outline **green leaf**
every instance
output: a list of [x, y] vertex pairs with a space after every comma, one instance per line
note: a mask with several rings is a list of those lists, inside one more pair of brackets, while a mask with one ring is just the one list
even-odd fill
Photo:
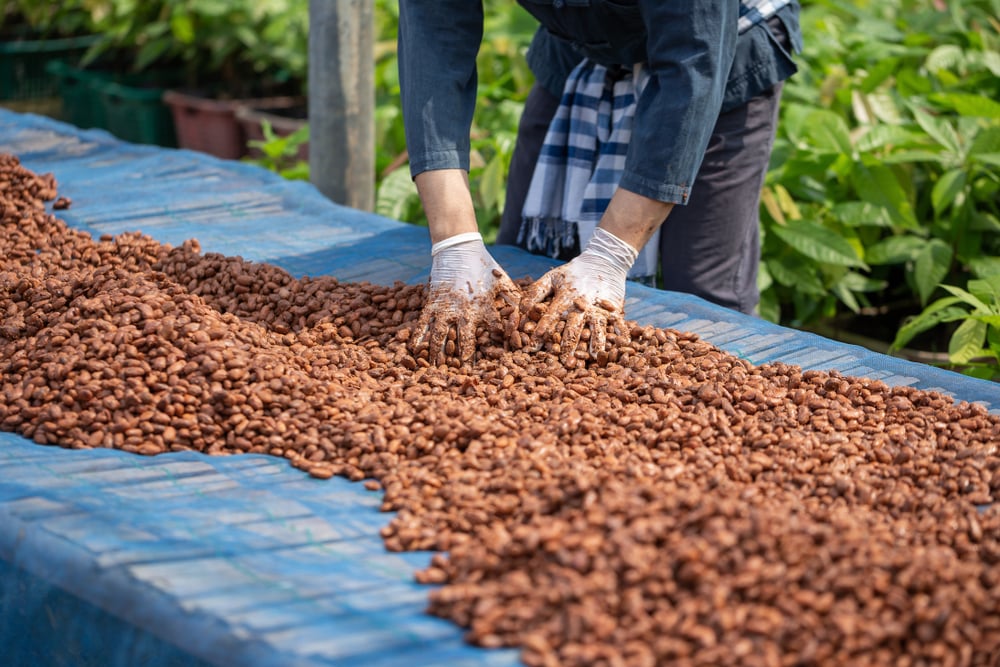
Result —
[[384, 178], [376, 194], [375, 213], [396, 220], [403, 220], [414, 199], [419, 197], [414, 183], [410, 175], [408, 167], [404, 165], [392, 172]]
[[974, 275], [980, 278], [984, 278], [989, 276], [1000, 275], [1000, 257], [996, 256], [982, 256], [970, 259], [968, 263]]
[[915, 149], [911, 150], [902, 150], [890, 153], [882, 158], [882, 162], [886, 164], [902, 164], [928, 162], [946, 164], [955, 162], [952, 154], [940, 149], [936, 150], [930, 150]]
[[897, 125], [888, 125], [880, 124], [869, 127], [857, 139], [855, 143], [857, 150], [864, 152], [869, 152], [879, 148], [915, 145], [919, 143], [920, 135]]
[[195, 41], [195, 29], [193, 21], [190, 14], [177, 12], [173, 14], [170, 19], [170, 24], [171, 32], [174, 38], [181, 43], [189, 44]]
[[757, 309], [758, 315], [764, 320], [776, 323], [780, 322], [781, 312], [780, 302], [775, 290], [771, 289], [761, 292], [760, 299]]
[[841, 154], [851, 156], [853, 152], [849, 131], [843, 117], [833, 112], [825, 110], [814, 110], [808, 117], [805, 132], [805, 137], [811, 148], [817, 152]]
[[900, 349], [916, 336], [942, 323], [964, 319], [968, 318], [968, 312], [956, 305], [962, 301], [954, 297], [946, 297], [936, 301], [929, 305], [918, 315], [907, 320], [898, 331], [896, 336], [890, 347], [894, 350]]
[[1000, 155], [1000, 127], [989, 127], [979, 131], [973, 140], [969, 150], [969, 157], [977, 157], [983, 155]]
[[819, 262], [843, 266], [867, 268], [866, 264], [859, 258], [853, 246], [839, 234], [817, 223], [805, 220], [789, 221], [787, 226], [776, 225], [770, 230], [790, 246], [807, 257]]
[[996, 153], [983, 153], [976, 155], [974, 159], [981, 162], [994, 166], [1000, 167], [1000, 152]]
[[831, 290], [849, 310], [855, 313], [859, 313], [861, 308], [853, 292], [841, 282], [831, 285]]
[[299, 161], [290, 167], [282, 169], [278, 172], [283, 178], [290, 180], [300, 180], [309, 181], [310, 173], [309, 163], [305, 161]]
[[768, 290], [774, 283], [773, 279], [766, 263], [762, 262], [759, 267], [757, 278], [757, 285], [758, 291], [762, 293]]
[[918, 123], [939, 145], [956, 154], [961, 154], [961, 141], [954, 128], [945, 119], [933, 116], [914, 104], [910, 104], [911, 109]]
[[847, 271], [838, 282], [854, 292], [869, 292], [884, 290], [888, 284], [885, 280], [880, 280], [872, 279], [854, 271]]
[[500, 155], [496, 155], [489, 162], [480, 175], [478, 191], [483, 206], [488, 209], [499, 209], [502, 205], [505, 192], [506, 181], [504, 171], [505, 163]]
[[1000, 313], [1000, 275], [993, 274], [979, 279], [973, 279], [968, 281], [967, 286], [968, 291], [983, 301], [990, 301], [995, 306], [990, 310]]
[[924, 66], [929, 70], [933, 72], [940, 70], [952, 70], [957, 69], [963, 65], [965, 61], [964, 53], [960, 47], [952, 44], [947, 44], [935, 48], [928, 56], [925, 61]]
[[866, 76], [860, 83], [860, 90], [864, 93], [870, 93], [891, 75], [900, 63], [899, 57], [889, 57], [875, 63]]
[[1000, 103], [984, 96], [967, 93], [935, 93], [928, 98], [935, 103], [953, 110], [964, 117], [1000, 118]]
[[932, 205], [936, 215], [940, 217], [945, 210], [952, 204], [966, 185], [966, 171], [963, 169], [953, 169], [941, 175], [933, 187], [931, 195]]
[[873, 265], [886, 265], [899, 264], [913, 260], [926, 245], [926, 241], [919, 237], [910, 235], [888, 237], [866, 248], [865, 255], [866, 262]]
[[906, 228], [918, 228], [919, 224], [906, 191], [891, 168], [880, 165], [866, 165], [862, 163], [857, 163], [852, 172], [852, 183], [861, 199], [886, 209], [896, 224]]
[[890, 126], [901, 125], [905, 120], [903, 110], [895, 97], [885, 92], [874, 92], [864, 96], [865, 103], [878, 120]]
[[831, 212], [842, 224], [852, 227], [882, 227], [887, 228], [892, 226], [891, 216], [885, 208], [868, 202], [846, 202], [833, 205]]
[[136, 56], [134, 67], [136, 71], [142, 71], [155, 62], [170, 49], [172, 43], [169, 38], [158, 38], [148, 42], [141, 48]]
[[954, 332], [949, 342], [948, 352], [950, 361], [957, 364], [967, 363], [983, 353], [987, 330], [987, 324], [973, 319], [967, 319]]
[[952, 294], [957, 298], [969, 305], [981, 313], [990, 313], [991, 309], [977, 297], [964, 289], [949, 285], [941, 285], [941, 287]]
[[[987, 51], [977, 55], [977, 59], [984, 68], [989, 70], [995, 77], [1000, 77], [1000, 51]], [[1000, 9], [994, 11], [994, 16], [1000, 15]]]
[[815, 265], [810, 264], [799, 257], [783, 257], [781, 258], [773, 258], [767, 261], [767, 267], [770, 274], [776, 282], [786, 287], [794, 288], [797, 293], [801, 292], [812, 296], [826, 296], [827, 290], [817, 274]]
[[1000, 315], [993, 315], [973, 313], [969, 317], [978, 321], [986, 323], [990, 327], [1000, 329]]
[[950, 267], [952, 256], [952, 249], [948, 244], [939, 239], [931, 239], [915, 258], [914, 276], [921, 304], [925, 304], [938, 285], [947, 275]]

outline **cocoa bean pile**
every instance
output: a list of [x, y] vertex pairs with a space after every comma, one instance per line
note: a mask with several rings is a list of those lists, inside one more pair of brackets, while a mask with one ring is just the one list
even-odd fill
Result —
[[218, 455], [252, 452], [279, 456], [318, 478], [340, 475], [384, 490], [383, 510], [396, 512], [381, 534], [389, 550], [431, 549], [441, 552], [416, 578], [432, 584], [429, 611], [467, 628], [467, 640], [484, 647], [521, 646], [524, 663], [539, 666], [775, 665], [998, 665], [1000, 649], [1000, 419], [979, 406], [931, 392], [774, 363], [754, 366], [682, 331], [634, 326], [606, 358], [565, 367], [553, 350], [516, 349], [495, 332], [480, 331], [481, 356], [474, 365], [431, 365], [407, 346], [424, 299], [424, 286], [342, 283], [331, 277], [296, 279], [278, 267], [200, 251], [196, 240], [171, 248], [137, 232], [93, 239], [46, 212], [43, 201], [56, 198], [54, 179], [29, 173], [12, 155], [0, 158], [0, 426], [42, 444], [81, 449], [103, 447], [144, 454], [189, 450]]

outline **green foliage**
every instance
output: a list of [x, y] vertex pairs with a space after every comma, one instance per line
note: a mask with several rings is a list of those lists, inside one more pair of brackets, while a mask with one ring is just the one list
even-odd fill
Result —
[[96, 30], [96, 25], [103, 14], [106, 4], [105, 0], [66, 0], [59, 2], [46, 2], [39, 0], [0, 0], [0, 34], [20, 37], [29, 35], [35, 38], [52, 38], [84, 36], [93, 34]]
[[[1000, 67], [998, 0], [968, 0], [946, 4], [923, 0], [898, 0], [891, 2], [805, 0], [802, 21], [807, 48], [799, 59], [800, 72], [785, 85], [778, 135], [762, 199], [762, 316], [794, 326], [803, 326], [844, 313], [877, 310], [892, 304], [915, 315], [942, 290], [941, 283], [963, 284], [973, 277], [972, 265], [983, 257], [1000, 256]], [[935, 315], [924, 312], [917, 325], [904, 331], [926, 330]], [[944, 307], [938, 299], [934, 326], [958, 321], [940, 317]], [[961, 325], [955, 335], [979, 334], [980, 326]]]
[[188, 86], [203, 87], [221, 83], [235, 95], [254, 94], [262, 79], [274, 85], [290, 82], [293, 88], [301, 91], [304, 85], [308, 47], [308, 0], [100, 0], [105, 7], [95, 25], [102, 38], [87, 55], [86, 62], [110, 57], [128, 61], [132, 70], [141, 71], [154, 67], [174, 67], [183, 71]]
[[244, 160], [275, 172], [290, 180], [309, 180], [309, 169], [308, 162], [299, 158], [299, 151], [302, 146], [307, 144], [309, 140], [309, 125], [304, 125], [288, 135], [280, 136], [275, 133], [270, 122], [264, 119], [261, 126], [264, 136], [264, 140], [251, 140], [248, 145], [260, 153], [260, 157], [248, 158]]
[[1000, 273], [992, 273], [981, 278], [969, 280], [965, 289], [948, 285], [940, 286], [952, 296], [941, 298], [928, 305], [919, 315], [909, 320], [899, 331], [892, 345], [897, 350], [905, 346], [918, 334], [947, 323], [958, 323], [949, 337], [948, 356], [950, 362], [968, 374], [987, 379], [1000, 379]]

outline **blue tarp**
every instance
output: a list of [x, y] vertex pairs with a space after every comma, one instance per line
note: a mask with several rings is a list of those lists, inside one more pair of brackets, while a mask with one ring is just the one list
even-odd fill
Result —
[[[429, 564], [429, 553], [391, 554], [384, 550], [378, 531], [390, 518], [379, 511], [380, 494], [341, 479], [315, 480], [276, 458], [252, 455], [215, 458], [186, 452], [144, 457], [113, 450], [76, 451], [38, 445], [10, 433], [0, 433], [0, 660], [3, 665], [338, 665], [390, 666], [519, 664], [516, 651], [479, 649], [463, 645], [461, 628], [423, 613], [429, 588], [413, 583], [413, 571]], [[53, 172], [73, 207], [58, 214], [72, 226], [96, 235], [138, 230], [174, 246], [196, 237], [204, 250], [275, 264], [296, 275], [332, 275], [343, 281], [420, 282], [427, 279], [430, 245], [426, 230], [333, 204], [308, 184], [288, 182], [256, 167], [189, 152], [125, 144], [100, 131], [83, 131], [48, 119], [0, 110], [0, 152], [14, 153], [34, 172]], [[722, 348], [755, 363], [778, 361], [940, 391], [1000, 411], [1000, 386], [778, 326], [708, 304], [693, 297], [630, 285], [626, 305], [628, 316], [642, 323], [693, 331]], [[493, 253], [513, 277], [540, 276], [553, 263], [514, 248], [497, 247]]]

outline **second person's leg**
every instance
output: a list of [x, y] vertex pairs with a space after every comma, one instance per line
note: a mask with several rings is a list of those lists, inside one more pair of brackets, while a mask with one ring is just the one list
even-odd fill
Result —
[[759, 300], [757, 281], [760, 248], [759, 225], [760, 193], [767, 170], [776, 128], [781, 84], [739, 107], [719, 116], [687, 206], [676, 206], [661, 229], [660, 254], [663, 289], [694, 294], [719, 305], [746, 313], [753, 313]]

